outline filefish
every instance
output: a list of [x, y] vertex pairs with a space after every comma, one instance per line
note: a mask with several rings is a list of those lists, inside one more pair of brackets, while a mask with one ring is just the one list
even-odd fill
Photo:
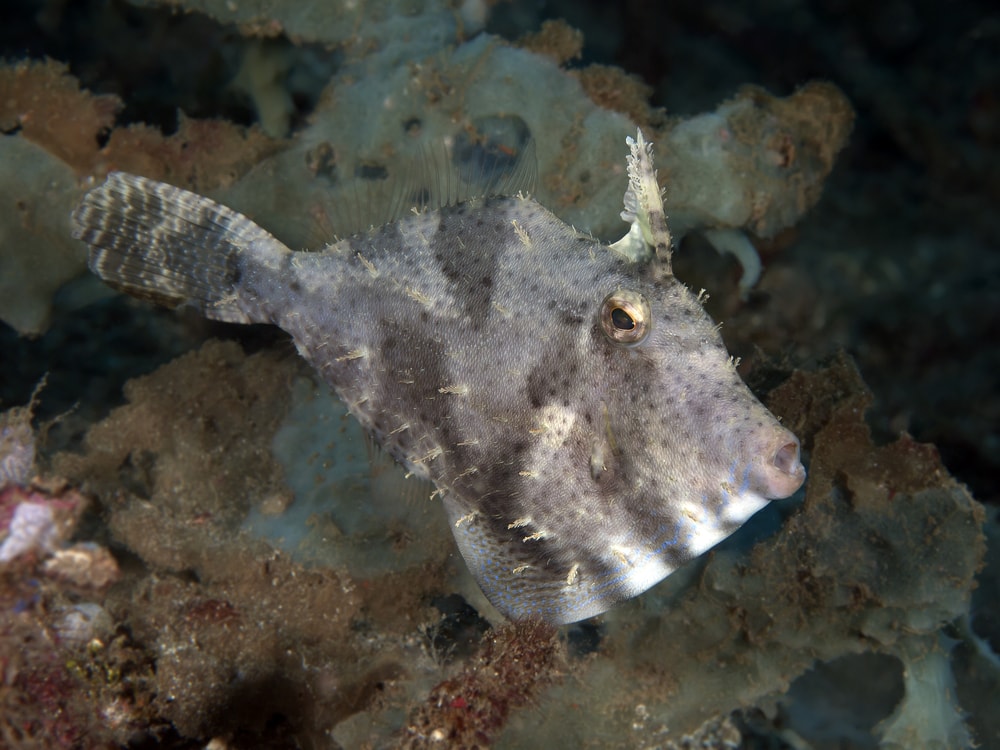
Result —
[[671, 240], [652, 162], [652, 148], [640, 132], [629, 144], [623, 218], [631, 227], [621, 241], [608, 245], [574, 229], [524, 193], [472, 196], [418, 211], [311, 251], [293, 251], [247, 217], [200, 195], [143, 177], [117, 172], [86, 194], [72, 216], [74, 235], [89, 245], [89, 268], [112, 288], [167, 306], [189, 305], [214, 320], [279, 325], [377, 443], [412, 474], [432, 481], [445, 508], [460, 552], [489, 600], [508, 618], [536, 617], [558, 625], [590, 617], [644, 591], [733, 532], [770, 499], [789, 497], [804, 481], [799, 442], [752, 394], [743, 382], [700, 298], [672, 275]]

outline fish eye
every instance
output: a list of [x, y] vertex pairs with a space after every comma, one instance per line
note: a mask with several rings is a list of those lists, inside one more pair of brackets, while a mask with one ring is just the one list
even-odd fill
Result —
[[642, 341], [648, 333], [651, 317], [648, 303], [642, 295], [628, 290], [619, 290], [607, 296], [602, 303], [600, 314], [600, 325], [606, 336], [614, 342], [626, 344], [636, 344]]

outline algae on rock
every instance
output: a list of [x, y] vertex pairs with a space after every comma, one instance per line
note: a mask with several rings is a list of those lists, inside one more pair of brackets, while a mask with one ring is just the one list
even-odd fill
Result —
[[[637, 128], [632, 120], [644, 102], [617, 102], [593, 84], [595, 76], [562, 69], [557, 60], [485, 34], [463, 41], [486, 18], [480, 4], [427, 4], [396, 17], [390, 3], [343, 12], [342, 6], [202, 1], [149, 2], [139, 4], [179, 6], [240, 24], [248, 37], [241, 80], [272, 79], [282, 53], [254, 54], [260, 37], [286, 33], [296, 40], [316, 40], [341, 47], [344, 57], [307, 125], [290, 142], [267, 138], [259, 128], [244, 129], [223, 121], [180, 118], [179, 132], [166, 138], [149, 126], [112, 127], [121, 103], [115, 96], [89, 96], [58, 63], [24, 64], [0, 70], [0, 88], [12, 95], [0, 100], [0, 118], [22, 129], [3, 141], [33, 140], [47, 151], [17, 174], [50, 173], [66, 161], [59, 195], [44, 182], [15, 182], [4, 187], [28, 203], [44, 194], [52, 231], [24, 225], [14, 213], [0, 217], [0, 230], [8, 233], [3, 263], [15, 269], [0, 317], [22, 333], [40, 333], [47, 327], [50, 301], [57, 286], [83, 270], [83, 255], [60, 229], [77, 194], [69, 189], [71, 176], [102, 178], [109, 168], [131, 171], [204, 193], [245, 213], [294, 248], [312, 247], [390, 217], [376, 208], [330, 228], [330, 216], [350, 216], [375, 182], [406, 182], [422, 155], [448, 144], [452, 163], [443, 166], [461, 175], [495, 169], [499, 157], [530, 142], [538, 164], [537, 199], [566, 222], [607, 240], [620, 234], [619, 206], [624, 176], [620, 142]], [[813, 84], [783, 99], [749, 88], [711, 113], [680, 122], [656, 116], [657, 129], [645, 135], [656, 144], [672, 230], [677, 242], [688, 231], [704, 232], [720, 250], [736, 253], [745, 267], [744, 291], [757, 279], [756, 252], [745, 233], [768, 237], [795, 223], [814, 202], [850, 130], [853, 114], [842, 93], [830, 84]], [[276, 130], [282, 112], [261, 113]], [[24, 270], [40, 257], [46, 258], [29, 279]], [[106, 145], [98, 147], [98, 137], [109, 129]], [[621, 105], [626, 113], [604, 108]]]

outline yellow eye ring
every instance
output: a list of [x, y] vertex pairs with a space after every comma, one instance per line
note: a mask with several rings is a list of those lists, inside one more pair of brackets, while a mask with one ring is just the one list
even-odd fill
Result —
[[602, 330], [609, 339], [617, 343], [628, 344], [638, 344], [646, 337], [650, 329], [651, 317], [649, 305], [641, 294], [627, 290], [617, 290], [605, 298], [601, 306], [599, 319]]

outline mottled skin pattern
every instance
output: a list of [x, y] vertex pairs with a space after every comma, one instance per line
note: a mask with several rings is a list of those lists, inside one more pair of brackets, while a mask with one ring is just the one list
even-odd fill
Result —
[[[735, 372], [714, 324], [691, 293], [658, 263], [634, 264], [568, 226], [531, 199], [512, 197], [479, 199], [412, 216], [314, 252], [292, 252], [247, 219], [202, 197], [138, 177], [116, 173], [88, 195], [74, 216], [77, 235], [91, 245], [91, 268], [115, 287], [166, 304], [193, 303], [209, 318], [274, 323], [290, 333], [299, 349], [389, 453], [416, 475], [432, 479], [446, 508], [462, 553], [488, 598], [508, 617], [540, 616], [554, 624], [593, 616], [642, 591], [724, 538], [771, 498], [788, 496], [804, 480], [796, 439], [754, 398]], [[613, 322], [601, 319], [604, 298], [623, 290], [640, 294], [649, 306], [648, 334], [636, 344], [616, 342], [606, 332]]]

